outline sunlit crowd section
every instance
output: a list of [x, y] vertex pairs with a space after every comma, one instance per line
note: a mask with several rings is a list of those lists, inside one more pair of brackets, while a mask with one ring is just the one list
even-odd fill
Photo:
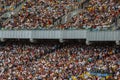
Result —
[[[22, 29], [28, 29], [26, 30], [33, 29], [31, 30], [36, 29], [40, 30], [43, 29], [92, 29], [90, 28], [94, 29], [99, 30], [103, 28], [110, 28], [113, 23], [115, 23], [114, 27], [115, 26], [117, 26], [118, 22], [117, 23], [117, 18], [120, 14], [120, 1], [118, 0], [88, 0], [86, 4], [84, 6], [82, 2], [87, 1], [85, 0], [26, 0], [23, 4], [20, 10], [15, 15], [14, 11], [10, 19], [2, 24], [2, 29], [13, 29], [17, 30]], [[11, 7], [8, 8], [12, 11], [15, 7], [16, 4], [24, 0], [11, 0], [7, 2], [6, 0], [5, 1], [1, 1], [1, 3], [5, 3], [3, 4], [6, 8], [7, 5]], [[81, 12], [74, 16], [71, 16], [71, 19], [66, 21], [65, 23], [61, 23], [62, 19], [64, 19], [63, 17], [69, 13], [76, 10], [80, 10], [78, 11]], [[0, 10], [1, 11], [0, 13], [2, 14], [8, 9], [4, 8], [3, 8], [2, 4]], [[58, 25], [55, 25], [55, 23], [58, 19], [60, 21]]]
[[79, 1], [73, 0], [27, 0], [24, 4], [21, 9], [18, 13], [19, 14], [12, 15], [11, 20], [7, 22], [4, 23], [3, 26], [4, 29], [45, 29], [43, 28], [47, 29], [52, 28], [50, 27], [54, 28], [53, 25], [54, 27], [54, 22], [59, 19], [63, 16], [71, 11], [76, 10], [74, 9], [78, 9], [79, 5]]
[[63, 29], [65, 28], [66, 29], [75, 29], [73, 28], [82, 29], [92, 29], [90, 28], [98, 30], [105, 28], [110, 28], [111, 26], [111, 24], [115, 23], [114, 27], [115, 26], [119, 26], [117, 25], [118, 23], [116, 20], [117, 18], [120, 14], [120, 1], [118, 0], [90, 0], [88, 5], [84, 7], [86, 8], [82, 9], [80, 13], [72, 17], [70, 21], [66, 22], [66, 23], [59, 26], [60, 27]]

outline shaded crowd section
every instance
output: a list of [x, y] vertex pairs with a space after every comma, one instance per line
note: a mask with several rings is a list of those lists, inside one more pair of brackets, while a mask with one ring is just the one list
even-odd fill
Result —
[[84, 43], [78, 42], [72, 42], [64, 43], [60, 43], [53, 41], [44, 41], [36, 43], [31, 43], [24, 41], [13, 41], [15, 42], [11, 42], [1, 43], [0, 50], [0, 79], [3, 80], [119, 80], [120, 78], [120, 46], [118, 46], [108, 43], [110, 44], [100, 44], [86, 45]]

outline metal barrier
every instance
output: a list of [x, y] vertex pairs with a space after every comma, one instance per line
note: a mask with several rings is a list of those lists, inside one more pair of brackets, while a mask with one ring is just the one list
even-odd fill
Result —
[[88, 41], [117, 41], [118, 40], [119, 42], [120, 38], [120, 31], [95, 31], [97, 32], [88, 31], [86, 37]]
[[3, 31], [5, 30], [0, 30], [0, 38], [3, 39], [86, 39], [88, 41], [120, 41], [120, 31], [95, 31], [79, 30], [16, 30], [18, 31], [14, 30], [7, 30]]

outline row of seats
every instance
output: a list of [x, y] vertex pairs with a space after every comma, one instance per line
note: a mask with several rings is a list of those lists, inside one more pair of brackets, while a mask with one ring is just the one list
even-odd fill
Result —
[[[73, 43], [65, 44], [65, 43], [58, 48], [56, 47], [61, 45], [54, 42], [45, 42], [33, 44], [30, 43], [26, 44], [26, 42], [15, 42], [14, 40], [14, 43], [8, 42], [1, 46], [0, 47], [0, 79], [3, 80], [119, 80], [120, 78], [120, 46], [115, 46], [111, 45], [101, 46], [97, 45], [87, 46], [81, 43]], [[97, 75], [97, 73], [102, 74], [106, 74], [106, 72], [109, 72], [110, 73], [105, 76], [95, 75], [91, 73], [92, 69]], [[105, 72], [100, 73], [99, 71], [96, 70], [102, 70]], [[50, 50], [54, 50], [54, 51], [50, 53]]]

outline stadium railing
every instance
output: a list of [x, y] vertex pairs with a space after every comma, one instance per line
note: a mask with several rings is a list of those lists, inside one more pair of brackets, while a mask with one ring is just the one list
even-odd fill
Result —
[[119, 30], [113, 31], [97, 31], [81, 30], [0, 30], [0, 38], [3, 39], [85, 39], [89, 41], [120, 41], [120, 32]]

